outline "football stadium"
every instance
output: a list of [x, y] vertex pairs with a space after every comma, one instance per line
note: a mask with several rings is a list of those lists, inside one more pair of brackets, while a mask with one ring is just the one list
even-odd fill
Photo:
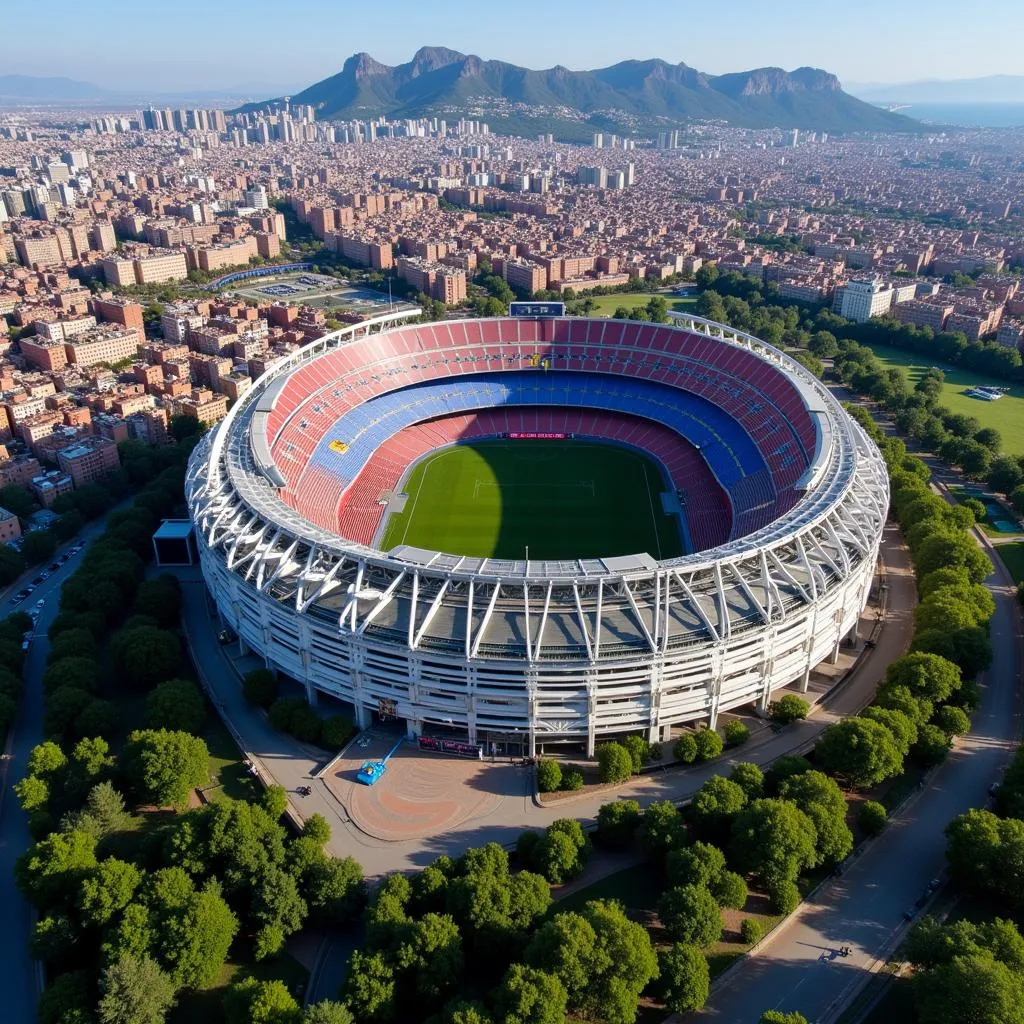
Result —
[[868, 600], [888, 505], [887, 475], [879, 452], [823, 385], [797, 362], [755, 337], [697, 317], [676, 313], [673, 325], [542, 315], [417, 324], [402, 310], [381, 315], [317, 339], [268, 371], [193, 452], [186, 487], [204, 577], [223, 621], [270, 666], [302, 683], [312, 701], [322, 692], [350, 704], [361, 727], [380, 717], [404, 719], [410, 733], [485, 751], [491, 743], [533, 754], [541, 743], [574, 743], [591, 754], [600, 739], [637, 731], [656, 741], [681, 722], [715, 721], [723, 710], [768, 702], [773, 689], [807, 682], [814, 665], [837, 656]]

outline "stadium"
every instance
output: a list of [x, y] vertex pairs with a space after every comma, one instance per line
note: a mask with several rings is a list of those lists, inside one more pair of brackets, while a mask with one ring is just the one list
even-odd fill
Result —
[[794, 683], [806, 687], [813, 666], [838, 654], [868, 600], [888, 505], [888, 480], [879, 451], [815, 377], [781, 351], [740, 331], [680, 313], [671, 325], [550, 315], [408, 324], [409, 312], [390, 312], [318, 339], [266, 373], [192, 454], [186, 486], [203, 575], [223, 621], [269, 665], [303, 684], [311, 701], [321, 692], [351, 704], [361, 727], [380, 717], [405, 719], [410, 734], [534, 753], [543, 744], [571, 743], [591, 753], [601, 738], [639, 731], [654, 742], [680, 723], [716, 720], [722, 711], [754, 703], [765, 707], [773, 690]]

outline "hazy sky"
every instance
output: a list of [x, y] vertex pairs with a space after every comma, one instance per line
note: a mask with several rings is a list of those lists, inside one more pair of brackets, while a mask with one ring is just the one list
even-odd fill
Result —
[[393, 0], [382, 4], [345, 0], [176, 0], [169, 2], [49, 0], [42, 5], [6, 0], [0, 49], [0, 73], [71, 76], [110, 87], [192, 90], [254, 84], [307, 85], [338, 70], [347, 56], [362, 50], [391, 65], [407, 60], [420, 45], [440, 45], [537, 68], [560, 63], [574, 69], [599, 67], [629, 58], [659, 57], [717, 73], [774, 64], [788, 69], [808, 63], [832, 71], [848, 82], [897, 82], [927, 78], [961, 78], [993, 74], [1024, 74], [1024, 4], [1019, 0], [856, 0], [747, 0], [626, 3], [621, 0], [524, 0], [508, 4], [462, 0]]

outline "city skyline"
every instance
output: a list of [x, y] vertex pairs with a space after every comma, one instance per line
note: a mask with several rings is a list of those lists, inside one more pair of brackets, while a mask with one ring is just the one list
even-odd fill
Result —
[[[86, 8], [59, 0], [48, 7], [61, 30], [42, 39], [27, 8], [8, 11], [6, 38], [0, 49], [5, 73], [42, 76], [61, 75], [84, 80], [114, 91], [161, 90], [182, 92], [218, 89], [257, 93], [267, 87], [297, 90], [339, 70], [348, 55], [363, 50], [387, 65], [406, 62], [421, 45], [437, 45], [538, 69], [559, 64], [577, 70], [654, 57], [717, 74], [765, 66], [822, 66], [846, 83], [887, 83], [1024, 73], [1024, 56], [1016, 42], [1024, 28], [1024, 9], [1009, 9], [997, 0], [980, 0], [968, 10], [947, 0], [912, 0], [901, 8], [902, 17], [912, 29], [916, 45], [907, 47], [904, 33], [877, 29], [891, 23], [891, 7], [880, 0], [867, 0], [856, 7], [856, 18], [808, 0], [788, 0], [782, 9], [740, 0], [724, 27], [713, 10], [666, 9], [659, 13], [656, 32], [648, 21], [622, 19], [620, 7], [607, 0], [556, 6], [524, 0], [516, 19], [530, 31], [509, 32], [507, 18], [464, 18], [464, 9], [453, 0], [441, 0], [427, 11], [401, 0], [393, 5], [387, 33], [382, 35], [377, 9], [327, 10], [311, 0], [297, 0], [284, 12], [263, 0], [224, 0], [216, 6], [185, 0], [175, 8], [175, 21], [166, 27], [144, 8], [114, 0], [99, 20]], [[287, 49], [279, 46], [281, 25], [294, 27], [300, 45]], [[841, 34], [842, 48], [830, 45]], [[186, 37], [177, 26], [191, 26]], [[267, 60], [252, 61], [263, 50]]]

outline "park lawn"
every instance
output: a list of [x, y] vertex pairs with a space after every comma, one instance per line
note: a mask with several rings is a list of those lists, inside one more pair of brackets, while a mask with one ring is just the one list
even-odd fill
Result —
[[1004, 450], [1012, 455], [1024, 455], [1024, 386], [1014, 385], [1004, 397], [993, 403], [971, 398], [963, 393], [973, 387], [981, 385], [1006, 387], [1006, 381], [995, 378], [989, 378], [953, 367], [943, 363], [929, 361], [926, 356], [880, 345], [870, 345], [883, 364], [905, 368], [913, 383], [929, 368], [935, 365], [944, 372], [946, 378], [939, 403], [953, 413], [961, 413], [975, 417], [983, 427], [992, 427], [1000, 431]]
[[301, 1006], [309, 979], [309, 971], [286, 951], [276, 958], [258, 963], [243, 964], [231, 959], [224, 966], [215, 982], [206, 989], [184, 991], [179, 995], [177, 1004], [167, 1017], [168, 1024], [222, 1024], [224, 1019], [223, 1000], [227, 987], [233, 982], [252, 976], [262, 981], [277, 980], [284, 982]]
[[996, 545], [996, 550], [999, 556], [1013, 577], [1016, 584], [1024, 583], [1024, 540], [1013, 543]]
[[244, 759], [235, 741], [213, 708], [208, 708], [202, 736], [209, 751], [211, 787], [206, 791], [207, 799], [214, 801], [226, 798], [259, 801], [262, 790], [244, 766]]
[[402, 543], [471, 557], [524, 558], [528, 548], [530, 559], [561, 559], [612, 556], [646, 552], [661, 560], [684, 553], [677, 520], [663, 512], [660, 497], [665, 485], [658, 467], [648, 458], [625, 448], [583, 441], [529, 440], [499, 440], [452, 446], [424, 459], [413, 470], [404, 488], [408, 496], [404, 509], [391, 515], [384, 532], [382, 546], [386, 551]]
[[645, 862], [611, 874], [559, 900], [552, 905], [552, 913], [567, 911], [579, 911], [589, 900], [615, 900], [621, 903], [627, 912], [652, 911], [663, 891], [664, 884], [657, 871]]
[[[595, 296], [589, 296], [596, 306], [590, 315], [598, 317], [611, 317], [620, 306], [630, 310], [640, 307], [645, 307], [653, 295], [646, 293], [616, 293], [607, 295]], [[695, 312], [697, 297], [677, 297], [667, 294], [661, 295], [668, 300], [668, 311], [687, 312]], [[588, 297], [585, 293], [578, 297], [584, 299]]]

